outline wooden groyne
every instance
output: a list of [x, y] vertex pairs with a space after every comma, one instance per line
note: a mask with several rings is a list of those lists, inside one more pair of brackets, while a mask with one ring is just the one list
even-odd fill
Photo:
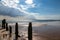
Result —
[[32, 40], [32, 23], [30, 21], [28, 28], [28, 40]]
[[15, 26], [15, 40], [18, 40], [18, 23], [16, 23]]
[[[0, 29], [0, 40], [4, 40], [4, 38], [7, 38], [6, 40], [18, 40], [18, 37], [22, 37], [19, 35], [18, 27], [18, 23], [15, 24], [15, 39], [12, 39], [12, 27], [7, 25], [9, 24], [6, 22], [6, 19], [3, 19], [2, 22], [2, 27]], [[28, 31], [28, 40], [32, 40], [32, 22], [29, 22]], [[7, 37], [7, 36], [8, 36], [9, 37]]]

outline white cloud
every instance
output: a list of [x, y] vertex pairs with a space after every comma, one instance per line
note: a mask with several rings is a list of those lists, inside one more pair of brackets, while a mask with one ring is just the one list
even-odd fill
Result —
[[20, 5], [20, 6], [22, 10], [26, 10], [30, 7], [26, 7], [26, 5]]
[[29, 10], [29, 8], [34, 8], [35, 6], [35, 4], [31, 4], [33, 5], [20, 5], [21, 9], [24, 10]]
[[3, 5], [10, 7], [14, 7], [13, 8], [17, 7], [17, 6], [19, 2], [19, 0], [2, 0]]
[[36, 6], [36, 4], [32, 1], [34, 0], [26, 0], [25, 3], [27, 4], [26, 7], [31, 8], [37, 7]]
[[28, 4], [33, 4], [33, 0], [26, 0], [25, 3]]
[[15, 8], [20, 6], [21, 5], [21, 8], [24, 10], [30, 8], [34, 8], [35, 7], [35, 3], [34, 5], [33, 0], [27, 0], [25, 1], [26, 5], [25, 5], [19, 4], [20, 0], [2, 0], [3, 5], [10, 7], [11, 7]]
[[12, 0], [16, 3], [19, 3], [19, 0]]
[[12, 1], [14, 2], [12, 3], [19, 3], [19, 0], [2, 0], [2, 2], [9, 3]]
[[15, 22], [20, 21], [32, 21], [32, 18], [31, 20], [26, 16], [27, 17], [23, 16], [19, 16], [15, 17], [6, 16], [0, 15], [0, 20], [7, 19], [9, 21], [17, 21]]
[[[36, 4], [33, 3], [33, 0], [27, 0], [24, 2], [29, 2], [25, 5], [19, 4], [20, 0], [2, 0], [2, 4], [9, 7], [14, 8], [19, 8], [23, 10], [28, 10], [28, 8], [34, 8]], [[29, 3], [30, 2], [32, 3]]]
[[[34, 8], [36, 4], [34, 4], [33, 0], [26, 0], [25, 2], [27, 5], [18, 4], [20, 0], [2, 0], [2, 2], [4, 6], [8, 6], [8, 7], [17, 9], [23, 13], [29, 16], [24, 16], [27, 17], [34, 16], [36, 20], [37, 19], [59, 19], [60, 15], [59, 16], [55, 15], [48, 15], [50, 16], [46, 15], [44, 16], [43, 14], [43, 16], [38, 13], [31, 13], [24, 10], [30, 10], [27, 8]], [[3, 18], [2, 16], [1, 18]], [[13, 17], [12, 19], [14, 19]], [[9, 18], [10, 18], [10, 17], [9, 16]], [[26, 17], [26, 19], [27, 19], [27, 18]]]

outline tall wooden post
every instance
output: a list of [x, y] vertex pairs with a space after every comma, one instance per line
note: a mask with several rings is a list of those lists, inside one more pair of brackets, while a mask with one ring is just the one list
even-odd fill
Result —
[[2, 21], [2, 30], [3, 28], [3, 19]]
[[12, 28], [13, 27], [9, 26], [9, 37], [12, 37]]
[[5, 29], [6, 19], [3, 19], [2, 22], [2, 28]]
[[8, 31], [8, 23], [6, 23], [6, 31]]
[[15, 40], [18, 40], [18, 23], [16, 23], [15, 26]]
[[30, 21], [28, 28], [28, 40], [32, 40], [32, 23]]

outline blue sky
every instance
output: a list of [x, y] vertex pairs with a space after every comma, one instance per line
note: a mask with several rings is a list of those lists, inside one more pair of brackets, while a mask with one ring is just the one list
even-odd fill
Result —
[[35, 2], [37, 6], [34, 8], [29, 8], [31, 9], [27, 11], [31, 12], [35, 12], [39, 13], [43, 15], [56, 15], [54, 14], [60, 15], [60, 0], [36, 0], [33, 2]]
[[[31, 19], [35, 19], [39, 20], [44, 19], [54, 19], [59, 20], [60, 18], [60, 0], [1, 0], [0, 3], [1, 1], [0, 6], [0, 11], [1, 9], [0, 14], [2, 17], [4, 15], [9, 16], [15, 18], [16, 17], [17, 19], [18, 16], [22, 16], [22, 18], [26, 19], [30, 18]], [[4, 11], [7, 10], [9, 11]], [[11, 10], [12, 10], [12, 11], [11, 12]], [[4, 12], [4, 13], [3, 14], [3, 12]], [[26, 15], [27, 15], [27, 16], [26, 17]]]

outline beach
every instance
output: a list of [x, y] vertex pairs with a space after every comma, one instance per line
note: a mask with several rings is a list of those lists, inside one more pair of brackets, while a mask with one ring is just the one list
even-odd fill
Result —
[[[32, 22], [32, 28], [33, 28], [33, 40], [60, 40], [60, 21], [54, 21], [54, 22]], [[27, 30], [28, 30], [28, 22], [26, 22], [24, 23], [22, 22], [22, 23], [18, 23], [19, 24], [18, 30], [19, 30], [19, 35], [21, 35], [22, 37], [19, 37], [19, 40], [24, 39], [28, 40], [28, 34], [27, 35], [28, 31]], [[9, 23], [9, 25], [11, 25], [12, 26], [13, 34], [15, 32], [15, 29], [14, 29], [15, 27], [14, 27], [15, 23], [12, 24], [12, 23]], [[13, 36], [13, 38], [12, 39], [14, 39], [15, 37]], [[23, 35], [23, 36], [22, 35]]]

